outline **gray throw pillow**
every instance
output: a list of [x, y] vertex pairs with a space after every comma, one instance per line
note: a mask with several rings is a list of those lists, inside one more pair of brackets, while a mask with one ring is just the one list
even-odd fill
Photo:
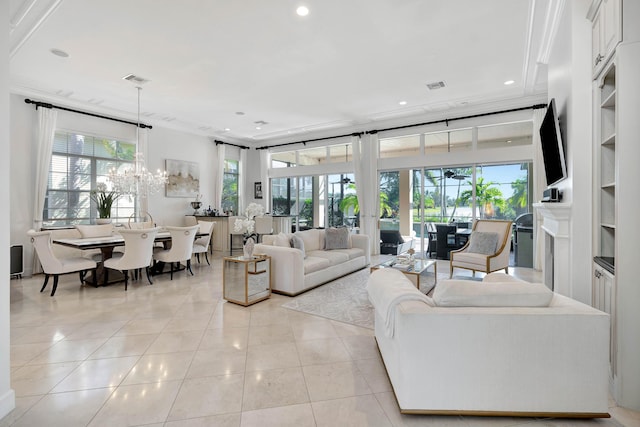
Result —
[[345, 228], [332, 228], [325, 229], [325, 243], [324, 248], [325, 250], [340, 249], [350, 249], [350, 236], [349, 229]]
[[487, 255], [492, 255], [496, 253], [498, 244], [498, 234], [494, 232], [482, 232], [474, 231], [471, 233], [469, 247], [467, 248], [467, 252], [477, 253]]
[[294, 234], [291, 238], [290, 243], [292, 248], [298, 249], [302, 251], [303, 257], [304, 258], [306, 258], [306, 254], [304, 244], [304, 242], [302, 238]]

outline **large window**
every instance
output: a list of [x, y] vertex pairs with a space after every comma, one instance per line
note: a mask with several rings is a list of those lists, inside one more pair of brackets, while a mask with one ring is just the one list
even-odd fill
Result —
[[[119, 141], [106, 138], [57, 131], [55, 134], [43, 216], [44, 226], [61, 226], [90, 223], [92, 218], [97, 218], [96, 206], [90, 196], [91, 190], [96, 188], [97, 183], [105, 183], [110, 191], [110, 183], [107, 178], [110, 170], [115, 169], [120, 170], [130, 166], [134, 159], [136, 148], [135, 143]], [[135, 210], [134, 200], [121, 196], [113, 206], [111, 214], [114, 221], [126, 220]]]
[[238, 214], [238, 195], [239, 173], [239, 161], [233, 160], [225, 159], [224, 165], [223, 182], [223, 190], [221, 206], [223, 212], [233, 212], [233, 214]]

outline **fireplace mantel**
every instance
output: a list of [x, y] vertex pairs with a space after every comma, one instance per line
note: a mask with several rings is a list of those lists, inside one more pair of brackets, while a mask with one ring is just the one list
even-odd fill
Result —
[[571, 286], [570, 268], [571, 263], [569, 246], [570, 240], [570, 229], [572, 209], [571, 203], [534, 203], [533, 205], [536, 215], [536, 219], [537, 225], [542, 232], [536, 235], [541, 236], [544, 234], [544, 255], [543, 275], [546, 284], [555, 292], [562, 294], [566, 296], [571, 296], [572, 291]]

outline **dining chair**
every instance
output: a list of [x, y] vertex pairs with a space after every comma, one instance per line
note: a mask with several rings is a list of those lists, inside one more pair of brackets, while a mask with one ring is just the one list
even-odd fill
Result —
[[54, 296], [57, 289], [59, 275], [64, 274], [79, 272], [81, 284], [83, 282], [87, 271], [92, 269], [93, 273], [93, 285], [97, 287], [97, 276], [96, 272], [97, 264], [95, 261], [81, 257], [57, 258], [53, 252], [51, 245], [51, 231], [40, 231], [30, 230], [26, 233], [30, 238], [42, 266], [45, 277], [43, 285], [40, 292], [43, 292], [47, 285], [50, 276], [53, 275], [54, 281], [51, 296]]
[[257, 243], [261, 242], [261, 237], [264, 235], [269, 235], [273, 234], [273, 217], [270, 215], [265, 215], [261, 216], [255, 217], [255, 231], [257, 235]]
[[187, 215], [185, 216], [184, 225], [186, 226], [190, 226], [197, 225], [198, 223], [198, 221], [196, 217], [192, 215]]
[[155, 228], [153, 217], [147, 212], [142, 211], [137, 216], [135, 213], [130, 216], [126, 226], [129, 229], [144, 229]]
[[150, 277], [149, 267], [151, 263], [153, 255], [154, 240], [159, 230], [158, 228], [150, 228], [148, 229], [120, 230], [120, 233], [124, 239], [125, 244], [124, 249], [124, 254], [120, 257], [111, 258], [104, 261], [104, 284], [108, 284], [108, 277], [109, 269], [119, 270], [123, 272], [125, 281], [125, 292], [128, 287], [129, 271], [137, 271], [138, 269], [145, 268], [146, 273], [149, 284], [153, 284]]
[[234, 249], [242, 249], [240, 248], [233, 248], [233, 236], [243, 235], [247, 230], [245, 226], [241, 230], [235, 231], [235, 223], [237, 219], [246, 219], [246, 217], [236, 216], [229, 216], [228, 219], [229, 241], [230, 256]]
[[207, 264], [210, 265], [207, 253], [215, 223], [210, 221], [199, 221], [199, 229], [200, 233], [207, 233], [207, 235], [199, 238], [195, 239], [193, 246], [193, 252], [196, 256], [199, 264], [200, 262], [200, 253], [204, 253]]
[[191, 268], [191, 259], [193, 252], [193, 247], [195, 236], [199, 229], [199, 225], [185, 227], [165, 226], [166, 230], [171, 234], [171, 245], [170, 249], [164, 249], [157, 251], [153, 254], [153, 260], [171, 264], [171, 281], [173, 277], [174, 267], [174, 263], [186, 262], [186, 267], [193, 276]]

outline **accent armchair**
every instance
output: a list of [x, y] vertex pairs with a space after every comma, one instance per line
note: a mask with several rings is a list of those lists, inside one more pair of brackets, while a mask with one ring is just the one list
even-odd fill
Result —
[[465, 245], [461, 249], [450, 252], [450, 277], [453, 277], [453, 268], [462, 268], [472, 270], [474, 274], [477, 271], [488, 273], [503, 269], [508, 273], [509, 260], [512, 232], [512, 221], [504, 220], [477, 220], [474, 224], [470, 238]]

